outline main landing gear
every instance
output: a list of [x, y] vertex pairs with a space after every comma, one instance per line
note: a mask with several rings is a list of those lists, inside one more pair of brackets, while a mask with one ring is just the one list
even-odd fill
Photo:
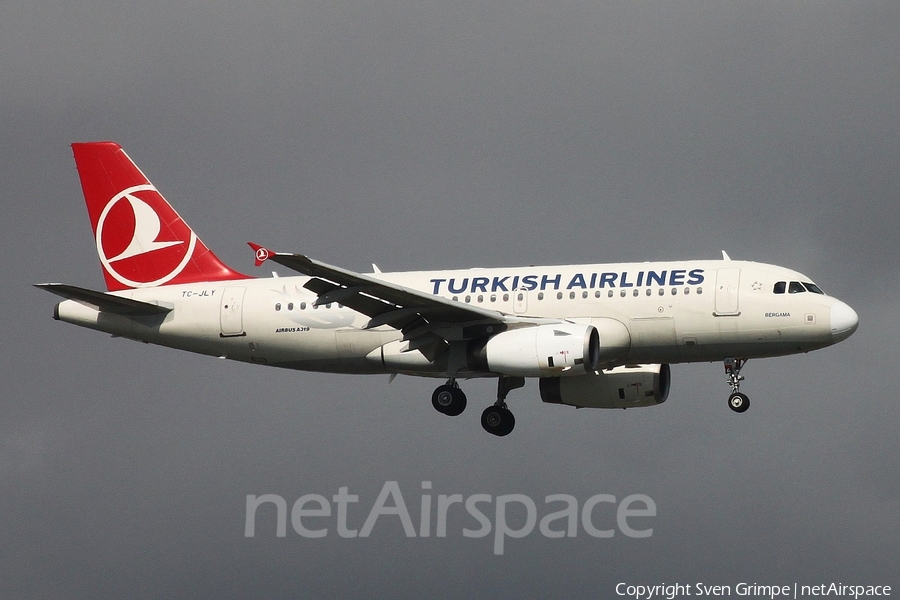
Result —
[[[506, 436], [514, 429], [515, 419], [512, 413], [508, 408], [506, 402], [507, 395], [511, 390], [523, 387], [525, 382], [524, 377], [509, 377], [501, 376], [498, 380], [498, 397], [496, 402], [483, 411], [481, 419], [482, 426], [487, 432], [497, 436]], [[447, 383], [436, 388], [432, 396], [432, 403], [436, 410], [448, 416], [457, 416], [463, 412], [466, 407], [467, 402], [465, 394], [459, 388], [454, 378], [450, 378]]]
[[746, 379], [739, 374], [741, 370], [746, 363], [746, 359], [727, 358], [724, 362], [725, 371], [728, 378], [727, 383], [732, 387], [732, 392], [728, 399], [728, 404], [731, 409], [738, 413], [742, 413], [749, 409], [749, 398], [744, 394], [739, 391], [740, 387], [740, 382]]
[[436, 388], [432, 396], [432, 403], [435, 409], [444, 414], [450, 416], [457, 416], [465, 410], [467, 403], [466, 396], [458, 386], [454, 378], [450, 378], [447, 383]]
[[524, 377], [510, 377], [500, 376], [498, 380], [498, 398], [494, 405], [490, 406], [482, 413], [481, 422], [482, 426], [487, 432], [497, 436], [506, 436], [514, 429], [515, 423], [514, 414], [507, 408], [506, 397], [511, 390], [523, 387], [525, 382]]

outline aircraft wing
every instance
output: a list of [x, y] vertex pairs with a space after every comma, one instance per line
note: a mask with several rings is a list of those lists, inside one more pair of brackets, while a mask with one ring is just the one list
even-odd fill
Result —
[[317, 305], [338, 302], [370, 317], [366, 328], [388, 325], [402, 331], [409, 344], [408, 351], [418, 349], [430, 359], [446, 348], [446, 342], [473, 339], [512, 328], [548, 323], [561, 323], [560, 319], [535, 318], [523, 317], [454, 301], [314, 260], [304, 255], [274, 252], [253, 243], [248, 243], [257, 253], [257, 267], [268, 259], [312, 278], [304, 286], [318, 295]]

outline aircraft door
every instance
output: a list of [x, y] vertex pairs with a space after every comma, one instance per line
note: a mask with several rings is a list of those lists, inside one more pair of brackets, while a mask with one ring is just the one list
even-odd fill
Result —
[[715, 296], [715, 316], [736, 316], [740, 314], [739, 308], [738, 295], [740, 276], [740, 268], [719, 268], [717, 274]]
[[226, 287], [222, 296], [220, 315], [220, 335], [223, 337], [240, 336], [245, 334], [243, 329], [242, 318], [243, 300], [246, 288], [242, 287]]

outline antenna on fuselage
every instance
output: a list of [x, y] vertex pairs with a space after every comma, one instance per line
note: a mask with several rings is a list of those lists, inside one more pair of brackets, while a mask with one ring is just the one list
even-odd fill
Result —
[[727, 261], [731, 261], [731, 259], [730, 257], [725, 250], [722, 250], [722, 254], [723, 260]]

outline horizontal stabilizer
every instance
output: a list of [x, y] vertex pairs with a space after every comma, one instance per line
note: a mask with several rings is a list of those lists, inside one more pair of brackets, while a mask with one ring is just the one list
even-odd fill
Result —
[[170, 312], [172, 308], [157, 305], [117, 296], [102, 292], [65, 284], [53, 283], [35, 284], [35, 286], [67, 299], [78, 301], [95, 307], [99, 310], [129, 316], [150, 316], [164, 314]]

